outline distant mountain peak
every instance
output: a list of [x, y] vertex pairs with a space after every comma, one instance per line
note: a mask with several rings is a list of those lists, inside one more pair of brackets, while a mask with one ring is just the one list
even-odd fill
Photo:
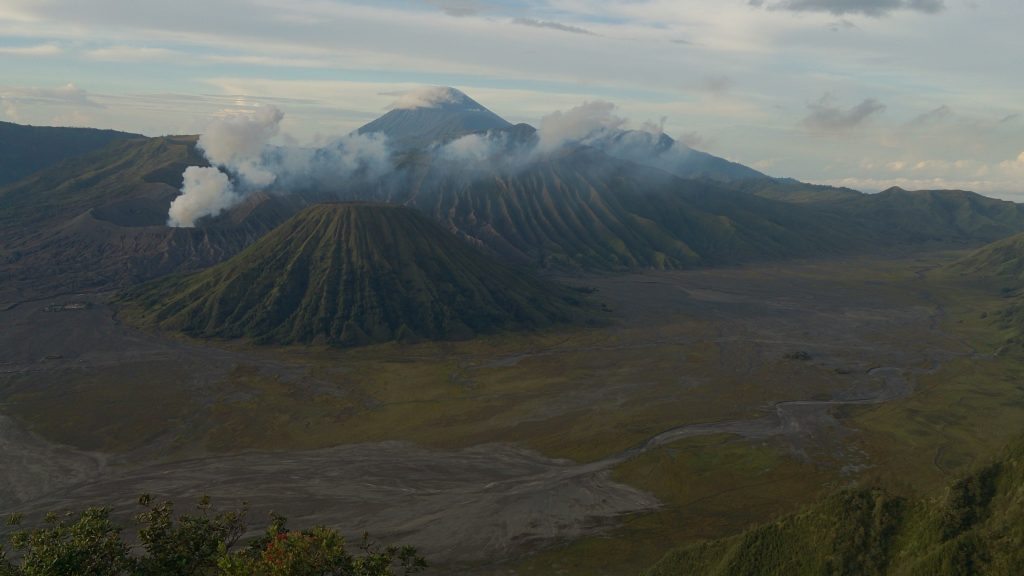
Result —
[[377, 133], [386, 135], [394, 145], [400, 148], [416, 148], [449, 141], [469, 134], [494, 130], [510, 129], [513, 125], [457, 89], [449, 87], [426, 87], [405, 94], [392, 104], [392, 109], [384, 115], [358, 129], [358, 134]]
[[451, 87], [437, 86], [429, 86], [405, 93], [389, 107], [393, 110], [431, 109], [451, 107], [484, 109], [481, 105], [459, 90]]

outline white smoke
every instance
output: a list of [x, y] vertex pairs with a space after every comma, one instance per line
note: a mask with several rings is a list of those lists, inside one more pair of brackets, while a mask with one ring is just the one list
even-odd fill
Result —
[[231, 172], [238, 175], [245, 184], [255, 187], [266, 187], [275, 181], [275, 174], [262, 165], [262, 154], [271, 139], [278, 134], [284, 114], [276, 107], [267, 105], [257, 108], [252, 114], [234, 114], [213, 122], [201, 136], [197, 145], [212, 165], [225, 167]]
[[[343, 193], [350, 184], [376, 182], [395, 171], [386, 136], [375, 133], [346, 135], [318, 148], [271, 145], [271, 140], [278, 136], [284, 115], [275, 107], [265, 106], [249, 113], [232, 115], [214, 121], [200, 138], [198, 146], [213, 167], [209, 168], [190, 167], [185, 173], [184, 184], [169, 213], [168, 226], [192, 227], [203, 216], [215, 216], [241, 202], [248, 195], [261, 190], [273, 193], [296, 192]], [[664, 119], [657, 123], [645, 122], [636, 130], [628, 130], [628, 120], [616, 114], [615, 104], [603, 101], [593, 101], [543, 117], [535, 134], [528, 129], [498, 130], [467, 135], [428, 150], [436, 160], [454, 170], [467, 170], [481, 174], [491, 171], [516, 172], [563, 150], [579, 146], [592, 146], [614, 157], [673, 171], [694, 151], [664, 135]], [[455, 89], [435, 87], [406, 94], [395, 104], [396, 108], [435, 107], [467, 97]]]
[[496, 162], [502, 157], [502, 153], [508, 150], [509, 144], [507, 133], [490, 131], [486, 133], [469, 134], [450, 142], [438, 148], [436, 156], [443, 160], [474, 165], [479, 165]]
[[393, 168], [390, 156], [391, 152], [386, 136], [378, 133], [357, 134], [353, 133], [336, 139], [324, 146], [317, 148], [282, 147], [264, 151], [263, 160], [273, 170], [278, 185], [293, 190], [324, 190], [341, 186], [344, 181], [355, 176], [365, 180], [375, 180], [389, 173]]
[[205, 216], [216, 215], [240, 201], [241, 197], [236, 194], [228, 176], [215, 167], [189, 166], [183, 173], [182, 194], [173, 200], [170, 206], [167, 225], [173, 227], [193, 227], [198, 219]]
[[614, 114], [615, 104], [604, 101], [586, 102], [565, 112], [557, 111], [542, 118], [538, 130], [538, 141], [537, 148], [540, 153], [550, 153], [562, 148], [568, 144], [575, 143], [586, 144], [589, 140], [607, 133], [621, 130], [628, 121]]
[[[492, 131], [464, 136], [437, 148], [437, 155], [440, 159], [488, 169], [516, 170], [574, 145], [602, 145], [608, 140], [627, 134], [623, 129], [629, 121], [615, 114], [615, 105], [604, 100], [584, 103], [566, 111], [557, 111], [542, 118], [534, 138], [515, 142], [505, 131]], [[659, 131], [659, 125], [644, 123], [644, 130]], [[644, 139], [658, 138], [646, 131], [640, 131]]]
[[373, 180], [381, 177], [392, 169], [389, 147], [385, 136], [378, 134], [349, 134], [319, 148], [283, 147], [271, 146], [271, 140], [279, 134], [284, 114], [274, 106], [263, 106], [248, 114], [235, 114], [214, 121], [200, 137], [197, 145], [212, 166], [208, 168], [190, 167], [186, 169], [181, 193], [172, 203], [168, 216], [168, 227], [193, 227], [200, 218], [217, 215], [238, 204], [252, 192], [336, 191], [353, 177]]

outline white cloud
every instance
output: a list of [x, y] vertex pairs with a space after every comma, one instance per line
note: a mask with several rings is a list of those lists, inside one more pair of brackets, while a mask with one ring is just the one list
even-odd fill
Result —
[[[90, 89], [89, 99], [110, 109], [6, 93], [4, 103], [26, 121], [41, 122], [79, 106], [105, 125], [154, 133], [200, 129], [201, 117], [231, 105], [230, 97], [242, 95], [248, 102], [290, 101], [282, 129], [304, 137], [345, 132], [379, 115], [395, 97], [386, 93], [412, 89], [411, 82], [461, 86], [475, 99], [511, 121], [535, 123], [549, 111], [599, 99], [617, 102], [623, 116], [645, 119], [669, 118], [666, 131], [674, 136], [697, 132], [720, 153], [747, 164], [774, 158], [773, 173], [811, 180], [889, 177], [886, 163], [940, 160], [954, 167], [958, 158], [977, 158], [995, 171], [1002, 162], [1019, 154], [1024, 124], [1018, 120], [1024, 77], [1017, 73], [1024, 40], [1017, 29], [1024, 12], [1020, 0], [988, 0], [972, 9], [959, 0], [932, 14], [912, 9], [890, 11], [884, 19], [865, 15], [868, 0], [787, 0], [801, 11], [757, 9], [743, 0], [638, 0], [624, 3], [601, 0], [541, 0], [516, 5], [475, 0], [387, 3], [310, 0], [283, 2], [236, 0], [126, 3], [120, 0], [3, 0], [0, 4], [0, 35], [17, 44], [64, 47], [64, 52], [33, 60], [12, 59], [2, 82], [19, 85], [73, 81]], [[805, 130], [811, 125], [821, 132], [843, 130], [843, 147], [824, 147]], [[849, 100], [808, 111], [805, 98], [827, 92], [846, 95]], [[511, 25], [516, 18], [578, 27], [596, 35], [559, 33], [551, 27]], [[134, 67], [130, 75], [93, 61], [98, 57], [127, 63], [153, 61], [160, 66]], [[869, 0], [879, 6], [929, 7], [904, 0]], [[856, 27], [856, 33], [832, 34], [837, 17]], [[230, 67], [234, 65], [263, 66], [260, 78]], [[869, 98], [887, 106], [881, 115]], [[862, 158], [874, 167], [865, 173]]]
[[315, 68], [333, 68], [338, 66], [327, 59], [309, 58], [299, 58], [264, 55], [218, 55], [205, 55], [201, 57], [204, 61], [226, 64], [239, 64], [272, 67]]
[[54, 56], [63, 52], [62, 48], [55, 44], [37, 44], [39, 45], [26, 46], [6, 47], [0, 46], [0, 55], [17, 56]]
[[89, 50], [83, 54], [86, 58], [103, 61], [126, 62], [138, 62], [154, 60], [169, 60], [184, 57], [181, 52], [167, 49], [138, 46], [117, 45]]
[[893, 11], [902, 10], [914, 11], [929, 14], [935, 14], [945, 9], [945, 0], [747, 0], [750, 5], [758, 7], [764, 7], [771, 10], [785, 10], [797, 12], [825, 12], [836, 15], [859, 14], [876, 17], [887, 15]]
[[68, 83], [64, 85], [54, 88], [24, 87], [20, 88], [0, 88], [0, 97], [12, 102], [22, 104], [61, 104], [88, 107], [102, 108], [103, 105], [93, 100], [87, 92], [73, 83]]
[[448, 87], [436, 86], [415, 89], [401, 95], [390, 107], [396, 109], [434, 108], [444, 104], [456, 103], [463, 99], [465, 95], [457, 90]]

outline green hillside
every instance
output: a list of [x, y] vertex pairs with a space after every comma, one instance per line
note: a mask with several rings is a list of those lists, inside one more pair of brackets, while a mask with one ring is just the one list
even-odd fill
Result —
[[920, 243], [934, 243], [953, 242], [972, 243], [991, 242], [1021, 232], [1024, 227], [1024, 206], [1008, 201], [989, 198], [972, 192], [956, 190], [930, 190], [908, 191], [896, 187], [876, 194], [848, 196], [822, 208], [855, 220], [867, 231], [889, 242]]
[[787, 516], [771, 524], [756, 527], [734, 537], [690, 545], [670, 552], [645, 574], [649, 576], [690, 575], [769, 575], [788, 576], [811, 575], [927, 575], [932, 576], [975, 575], [1012, 576], [1024, 573], [1024, 466], [1024, 441], [1009, 450], [1002, 460], [956, 482], [938, 499], [905, 500], [879, 490], [863, 489], [842, 491], [798, 514]]
[[996, 309], [986, 313], [983, 320], [1001, 331], [1006, 343], [1019, 351], [1019, 346], [1024, 344], [1024, 234], [1019, 234], [987, 245], [946, 267], [940, 274], [970, 284], [983, 286], [1002, 299], [1003, 304]]
[[195, 148], [195, 136], [125, 140], [85, 156], [68, 159], [0, 190], [0, 278], [0, 304], [72, 291], [117, 289], [174, 272], [188, 272], [225, 260], [309, 204], [323, 200], [384, 201], [416, 208], [459, 236], [510, 262], [564, 270], [612, 271], [689, 268], [775, 259], [818, 257], [876, 251], [881, 246], [945, 245], [957, 248], [991, 241], [1024, 231], [1024, 210], [1015, 204], [960, 191], [909, 192], [897, 189], [874, 195], [805, 188], [782, 201], [706, 180], [688, 180], [651, 167], [611, 157], [593, 148], [581, 147], [512, 168], [449, 162], [423, 151], [398, 154], [396, 170], [377, 183], [340, 182], [319, 190], [282, 189], [249, 196], [242, 204], [192, 230], [164, 226], [170, 201], [178, 194], [185, 167], [206, 164]]
[[1018, 234], [990, 244], [980, 249], [950, 266], [950, 272], [970, 278], [988, 281], [996, 281], [1011, 288], [1024, 286], [1024, 234]]
[[67, 292], [105, 290], [122, 287], [178, 271], [190, 271], [225, 260], [297, 211], [288, 198], [256, 198], [239, 208], [235, 217], [200, 228], [166, 228], [168, 205], [178, 195], [185, 166], [206, 164], [195, 150], [195, 137], [167, 137], [119, 141], [97, 152], [66, 160], [0, 190], [0, 308], [13, 302]]
[[570, 320], [578, 312], [575, 292], [548, 284], [520, 271], [499, 264], [411, 209], [387, 205], [346, 203], [310, 206], [230, 260], [195, 275], [170, 277], [132, 290], [121, 298], [124, 316], [145, 325], [153, 325], [199, 337], [248, 338], [260, 343], [326, 343], [340, 347], [401, 339], [447, 339], [500, 330], [537, 328]]
[[103, 130], [87, 128], [44, 127], [23, 125], [0, 121], [0, 187], [14, 182], [68, 158], [83, 155], [100, 149], [116, 141], [144, 138], [140, 135], [110, 130]]
[[0, 222], [9, 222], [22, 226], [72, 218], [93, 209], [104, 211], [109, 205], [132, 200], [138, 204], [158, 204], [164, 209], [159, 219], [142, 219], [127, 223], [133, 225], [162, 225], [166, 220], [166, 207], [178, 192], [184, 168], [190, 165], [207, 165], [195, 149], [195, 137], [163, 137], [159, 138], [126, 140], [90, 154], [65, 160], [48, 169], [0, 190]]

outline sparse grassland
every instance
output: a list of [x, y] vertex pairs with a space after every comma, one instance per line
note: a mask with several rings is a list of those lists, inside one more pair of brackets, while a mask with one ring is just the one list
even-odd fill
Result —
[[[573, 281], [598, 288], [596, 298], [611, 305], [615, 319], [609, 326], [490, 336], [459, 342], [378, 345], [346, 351], [319, 347], [265, 347], [144, 335], [116, 325], [104, 329], [120, 350], [120, 363], [71, 348], [47, 350], [62, 359], [42, 362], [30, 353], [4, 360], [0, 381], [2, 410], [45, 437], [85, 449], [118, 453], [124, 461], [142, 463], [152, 458], [154, 445], [169, 460], [250, 450], [305, 450], [359, 442], [404, 441], [444, 451], [491, 443], [514, 443], [552, 457], [593, 463], [634, 448], [661, 432], [681, 426], [771, 418], [776, 401], [854, 399], [881, 386], [873, 368], [897, 368], [915, 387], [911, 396], [878, 405], [835, 405], [827, 426], [815, 422], [808, 436], [780, 434], [757, 440], [710, 432], [649, 450], [613, 468], [612, 479], [652, 492], [665, 504], [661, 509], [601, 522], [597, 534], [570, 542], [523, 545], [514, 554], [530, 553], [495, 569], [495, 574], [634, 574], [668, 548], [696, 539], [722, 536], [795, 509], [824, 492], [857, 480], [878, 481], [902, 494], [931, 494], [1022, 431], [1024, 363], [1010, 350], [994, 356], [1007, 336], [984, 315], [1005, 306], [1005, 298], [986, 287], [933, 272], [958, 254], [936, 254], [925, 257], [865, 259], [590, 278]], [[53, 317], [17, 308], [1, 313], [19, 320], [26, 330], [45, 331]], [[99, 306], [80, 317], [109, 323]]]

